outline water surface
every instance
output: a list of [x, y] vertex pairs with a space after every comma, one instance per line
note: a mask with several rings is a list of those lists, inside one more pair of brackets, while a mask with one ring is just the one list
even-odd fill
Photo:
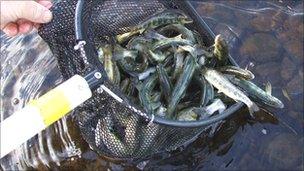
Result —
[[[303, 170], [303, 128], [304, 124], [303, 113], [303, 1], [209, 1], [205, 2], [193, 2], [198, 12], [207, 22], [216, 34], [222, 34], [229, 43], [231, 54], [243, 68], [247, 66], [256, 74], [255, 82], [263, 87], [268, 80], [273, 86], [273, 94], [283, 100], [285, 109], [277, 109], [267, 108], [255, 114], [255, 119], [250, 118], [246, 109], [242, 109], [221, 125], [214, 135], [202, 134], [199, 138], [184, 149], [180, 149], [155, 156], [151, 159], [140, 163], [134, 163], [98, 156], [83, 140], [77, 127], [70, 116], [66, 117], [57, 122], [1, 160], [0, 162], [2, 170], [35, 169], [40, 170], [51, 169], [104, 170], [144, 169], [167, 170], [171, 169], [180, 170], [275, 170], [279, 169], [288, 170]], [[62, 79], [55, 60], [47, 46], [35, 31], [30, 34], [13, 38], [8, 38], [1, 33], [1, 119], [4, 119], [22, 106], [31, 99], [35, 98], [60, 83]]]

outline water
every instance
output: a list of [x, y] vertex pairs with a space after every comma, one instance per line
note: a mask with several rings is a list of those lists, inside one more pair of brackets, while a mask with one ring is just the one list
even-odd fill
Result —
[[[99, 156], [89, 148], [82, 138], [77, 127], [70, 117], [66, 117], [56, 123], [1, 160], [1, 170], [34, 169], [43, 170], [48, 168], [61, 169], [95, 170], [99, 169], [122, 170], [126, 169], [199, 170], [256, 170], [273, 170], [282, 169], [303, 170], [303, 105], [303, 1], [297, 1], [262, 1], [258, 2], [250, 1], [213, 1], [208, 2], [195, 2], [196, 8], [200, 14], [217, 34], [221, 33], [229, 43], [232, 55], [242, 67], [248, 66], [256, 76], [255, 82], [261, 86], [269, 80], [273, 87], [273, 94], [283, 100], [285, 108], [281, 110], [269, 108], [256, 113], [256, 118], [251, 120], [245, 108], [223, 123], [212, 137], [202, 134], [198, 139], [183, 150], [178, 149], [172, 152], [158, 155], [149, 160], [137, 164], [107, 158], [103, 156]], [[16, 110], [21, 108], [28, 101], [40, 95], [61, 82], [61, 76], [56, 66], [56, 62], [46, 44], [38, 37], [36, 31], [31, 34], [10, 39], [1, 33], [1, 119], [5, 118]]]

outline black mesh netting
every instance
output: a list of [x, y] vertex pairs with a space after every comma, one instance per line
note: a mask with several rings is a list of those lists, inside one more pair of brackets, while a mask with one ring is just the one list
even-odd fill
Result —
[[[157, 124], [148, 125], [148, 122], [140, 116], [135, 114], [130, 110], [116, 101], [106, 93], [100, 93], [93, 91], [93, 97], [75, 110], [75, 116], [83, 137], [94, 150], [103, 155], [122, 158], [142, 158], [161, 151], [174, 149], [192, 140], [208, 127], [186, 128], [173, 127]], [[168, 1], [146, 0], [137, 1], [123, 0], [110, 0], [108, 1], [86, 0], [84, 5], [83, 22], [83, 28], [86, 34], [87, 43], [86, 48], [91, 46], [95, 47], [109, 42], [109, 37], [128, 31], [130, 27], [136, 25], [142, 20], [158, 11], [168, 8], [179, 8], [187, 13], [180, 4], [180, 0], [173, 3]], [[54, 17], [52, 22], [43, 26], [38, 32], [49, 45], [58, 62], [59, 67], [64, 78], [67, 79], [76, 74], [84, 75], [88, 71], [84, 67], [83, 61], [78, 51], [73, 50], [76, 43], [75, 37], [74, 20], [75, 11], [77, 0], [62, 0], [55, 5], [52, 9]], [[98, 62], [96, 49], [92, 48], [87, 48], [88, 55], [88, 62], [93, 66], [102, 66]], [[202, 36], [206, 45], [212, 45], [212, 39], [206, 34]], [[116, 89], [106, 81], [106, 86], [113, 90]], [[197, 30], [201, 33], [205, 30]], [[116, 92], [121, 96], [118, 90]], [[191, 26], [196, 29], [195, 25]]]

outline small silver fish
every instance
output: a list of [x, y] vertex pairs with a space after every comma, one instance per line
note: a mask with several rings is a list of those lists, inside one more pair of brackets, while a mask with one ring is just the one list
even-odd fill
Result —
[[188, 108], [181, 111], [177, 114], [177, 120], [182, 121], [196, 121], [198, 118], [198, 114], [194, 112], [194, 109], [196, 108], [192, 107], [190, 108]]
[[147, 51], [148, 47], [149, 48], [151, 40], [146, 38], [146, 37], [141, 36], [137, 36], [137, 37], [132, 38], [128, 43], [126, 46], [127, 49], [140, 51], [141, 52]]
[[162, 105], [157, 109], [156, 114], [157, 115], [163, 117], [165, 117], [167, 108]]
[[221, 92], [222, 92], [227, 96], [235, 100], [236, 101], [240, 101], [246, 104], [248, 108], [251, 115], [253, 115], [254, 112], [259, 111], [259, 107], [253, 102], [240, 90], [234, 85], [224, 76], [219, 72], [215, 70], [206, 68], [202, 70], [202, 73], [206, 80]]
[[[156, 73], [155, 73], [152, 75], [141, 84], [138, 84], [137, 87], [139, 91], [139, 99], [142, 105], [146, 111], [147, 113], [152, 114], [154, 113], [154, 107], [159, 104], [155, 103], [154, 104], [151, 100], [151, 96], [153, 88], [154, 88], [157, 83], [158, 77]], [[161, 105], [157, 106], [158, 107]]]
[[201, 108], [201, 109], [203, 112], [204, 113], [210, 116], [211, 115], [215, 112], [218, 111], [220, 113], [221, 113], [225, 110], [227, 106], [219, 99], [214, 99], [212, 104], [209, 105]]
[[193, 75], [194, 75], [194, 73], [197, 68], [197, 64], [194, 57], [190, 55], [188, 55], [185, 60], [185, 64], [183, 68], [183, 71], [180, 75], [175, 86], [172, 91], [170, 103], [168, 105], [167, 114], [168, 116], [166, 117], [177, 117], [172, 115], [175, 111], [178, 104], [185, 94], [186, 90], [189, 85]]
[[163, 97], [165, 98], [168, 103], [170, 100], [172, 89], [172, 84], [167, 72], [166, 71], [163, 65], [162, 64], [158, 64], [157, 66], [157, 70], [161, 92], [163, 93]]
[[132, 28], [131, 31], [123, 34], [117, 35], [116, 38], [119, 43], [121, 43], [125, 41], [132, 36], [137, 34], [141, 34], [146, 30], [153, 29], [163, 25], [178, 23], [184, 24], [189, 23], [193, 22], [192, 21], [189, 17], [182, 12], [180, 11], [174, 10], [165, 10], [165, 11], [158, 13], [155, 14], [145, 20], [138, 25]]
[[200, 66], [204, 66], [206, 64], [206, 60], [205, 56], [201, 56], [200, 58], [199, 56], [198, 63]]
[[138, 74], [137, 77], [138, 75], [138, 80], [140, 80], [140, 81], [145, 79], [155, 72], [156, 70], [156, 68], [155, 67], [151, 67], [147, 69], [143, 72]]
[[116, 61], [119, 60], [126, 58], [130, 58], [134, 60], [135, 60], [138, 55], [138, 51], [134, 50], [129, 50], [122, 47], [118, 45], [117, 44], [114, 48], [113, 57]]
[[183, 38], [187, 39], [194, 43], [196, 42], [194, 41], [196, 41], [192, 31], [188, 29], [188, 28], [181, 24], [170, 24], [172, 25], [168, 25], [160, 29], [159, 32], [164, 33], [169, 32], [167, 31], [172, 31], [172, 30], [176, 31], [181, 34], [182, 34]]
[[251, 80], [255, 78], [254, 74], [250, 71], [246, 69], [243, 69], [239, 67], [227, 65], [228, 66], [225, 66], [217, 68], [217, 70], [225, 74], [233, 75], [237, 77], [242, 79]]
[[151, 59], [152, 62], [156, 61], [157, 62], [163, 62], [166, 58], [167, 56], [163, 53], [159, 51], [155, 52], [154, 52], [151, 50], [149, 50], [148, 53], [150, 58], [148, 59]]
[[118, 85], [120, 82], [120, 73], [118, 67], [116, 63], [117, 62], [113, 60], [113, 55], [112, 50], [113, 50], [111, 45], [106, 45], [102, 48], [103, 50], [103, 62], [104, 68], [110, 81], [113, 83]]
[[178, 35], [178, 36], [171, 38], [169, 38], [161, 40], [158, 41], [153, 44], [152, 48], [153, 52], [154, 50], [170, 46], [175, 45], [193, 45], [193, 44], [190, 40], [184, 39], [183, 40], [182, 35]]
[[145, 38], [149, 39], [162, 40], [169, 38], [165, 36], [161, 34], [160, 34], [157, 32], [153, 30], [150, 30], [148, 31], [144, 34]]
[[180, 46], [178, 47], [185, 51], [189, 52], [192, 56], [196, 58], [197, 56], [197, 52], [196, 48], [192, 47], [194, 46], [186, 45], [182, 45], [184, 46]]
[[173, 73], [173, 80], [176, 80], [180, 74], [181, 72], [182, 74], [183, 65], [185, 56], [184, 52], [185, 51], [180, 48], [179, 48], [175, 50], [174, 55], [174, 60], [175, 64], [174, 65], [175, 67]]
[[249, 95], [250, 96], [254, 98], [259, 102], [261, 102], [272, 107], [279, 108], [284, 108], [284, 104], [278, 99], [275, 97], [271, 95], [271, 88], [272, 90], [270, 83], [267, 83], [266, 87], [266, 91], [263, 90], [253, 83], [249, 81], [240, 79], [233, 77], [228, 78], [235, 84], [245, 90]]

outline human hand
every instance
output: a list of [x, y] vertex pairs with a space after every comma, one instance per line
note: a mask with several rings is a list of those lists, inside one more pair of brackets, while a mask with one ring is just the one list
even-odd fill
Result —
[[30, 0], [16, 1], [0, 0], [1, 5], [0, 16], [1, 17], [0, 24], [0, 29], [4, 31], [8, 36], [14, 36], [18, 34], [18, 33], [22, 33], [21, 34], [30, 32], [33, 28], [34, 27], [38, 28], [40, 23], [46, 23], [52, 20], [52, 14], [49, 10], [49, 9], [52, 5], [51, 1], [43, 0], [34, 1]]

